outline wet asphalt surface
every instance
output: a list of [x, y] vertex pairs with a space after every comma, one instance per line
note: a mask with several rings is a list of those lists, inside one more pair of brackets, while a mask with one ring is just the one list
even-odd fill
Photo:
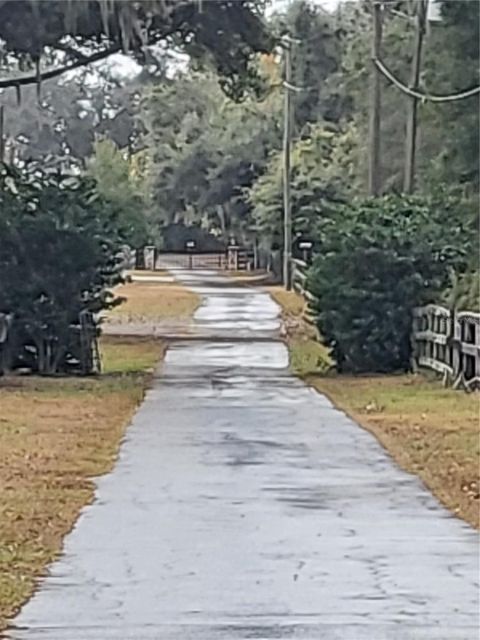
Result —
[[17, 617], [7, 637], [12, 640], [242, 640], [247, 639], [344, 640], [473, 640], [479, 636], [477, 533], [443, 509], [416, 478], [398, 469], [373, 437], [333, 407], [329, 401], [287, 373], [287, 350], [276, 338], [279, 328], [278, 309], [267, 295], [251, 288], [219, 287], [219, 278], [210, 273], [179, 275], [205, 297], [196, 317], [197, 340], [173, 343], [153, 385], [127, 433], [114, 472], [99, 479], [95, 503], [84, 509], [75, 529], [66, 538], [63, 555], [54, 563], [37, 593]]

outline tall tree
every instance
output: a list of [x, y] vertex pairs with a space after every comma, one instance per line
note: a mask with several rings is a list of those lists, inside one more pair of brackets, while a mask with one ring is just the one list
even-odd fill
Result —
[[227, 98], [213, 75], [188, 72], [177, 75], [170, 83], [161, 85], [153, 90], [149, 100], [154, 198], [159, 219], [165, 223], [176, 222], [199, 222], [227, 239], [232, 232], [244, 240], [248, 235], [250, 210], [245, 191], [265, 168], [270, 152], [279, 146], [281, 135], [279, 123], [279, 93], [273, 91], [261, 101], [251, 98], [239, 104]]
[[19, 103], [13, 90], [6, 90], [0, 96], [0, 104], [5, 107], [5, 117], [4, 132], [8, 161], [21, 162], [40, 159], [50, 166], [66, 168], [71, 165], [84, 166], [85, 161], [93, 152], [95, 136], [99, 135], [112, 139], [118, 147], [136, 150], [142, 146], [142, 138], [145, 131], [140, 114], [139, 93], [142, 87], [141, 79], [137, 77], [120, 81], [108, 70], [90, 70], [84, 69], [67, 78], [59, 78], [48, 81], [43, 86], [41, 100], [37, 95], [34, 87], [27, 87], [23, 92]]
[[294, 110], [297, 132], [301, 131], [305, 124], [323, 120], [337, 122], [341, 119], [347, 106], [341, 96], [329, 82], [329, 78], [340, 69], [341, 57], [341, 39], [335, 18], [319, 6], [305, 0], [296, 0], [289, 7], [285, 15], [274, 19], [274, 29], [279, 32], [286, 31], [295, 41], [292, 51], [292, 83], [299, 89], [293, 93]]
[[111, 140], [105, 139], [96, 141], [94, 145], [94, 153], [88, 162], [88, 174], [95, 180], [95, 192], [116, 211], [118, 224], [126, 240], [134, 247], [142, 246], [147, 240], [147, 221], [146, 217], [147, 199], [144, 181], [144, 176], [142, 172], [135, 174], [132, 169], [131, 161]]

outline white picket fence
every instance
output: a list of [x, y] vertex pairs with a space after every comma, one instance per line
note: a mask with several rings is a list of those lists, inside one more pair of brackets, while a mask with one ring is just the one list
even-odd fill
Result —
[[462, 386], [468, 389], [480, 388], [480, 313], [466, 311], [454, 312], [446, 308], [435, 305], [428, 305], [414, 309], [412, 337], [413, 357], [412, 364], [415, 370], [421, 367], [428, 368], [443, 374], [445, 383], [449, 383], [456, 387]]

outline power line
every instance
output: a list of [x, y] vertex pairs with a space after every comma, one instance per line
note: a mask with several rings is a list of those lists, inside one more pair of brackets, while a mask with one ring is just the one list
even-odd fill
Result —
[[299, 93], [313, 91], [318, 91], [318, 87], [314, 86], [304, 87], [299, 87], [289, 82], [285, 81], [280, 85], [276, 85], [278, 86], [282, 86], [287, 89], [296, 93]]
[[436, 103], [451, 102], [468, 98], [480, 93], [480, 86], [454, 94], [444, 95], [435, 95], [422, 93], [411, 88], [402, 83], [384, 63], [381, 59], [375, 57], [374, 63], [380, 72], [394, 85], [404, 93], [410, 96], [424, 101], [428, 101]]

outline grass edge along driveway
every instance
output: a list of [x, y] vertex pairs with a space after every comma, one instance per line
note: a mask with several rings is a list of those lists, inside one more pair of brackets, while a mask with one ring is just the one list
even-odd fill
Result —
[[48, 378], [11, 376], [0, 380], [0, 631], [5, 628], [7, 621], [33, 593], [37, 581], [61, 550], [63, 537], [71, 530], [82, 508], [92, 501], [94, 493], [94, 477], [109, 472], [115, 463], [122, 438], [135, 410], [142, 400], [154, 367], [164, 353], [165, 343], [151, 338], [130, 338], [120, 336], [102, 338], [101, 344], [104, 366], [104, 375], [88, 378]]
[[287, 292], [280, 287], [270, 287], [269, 292], [281, 307], [285, 329], [284, 334], [289, 351], [292, 371], [330, 399], [337, 406], [374, 435], [399, 465], [408, 472], [416, 474], [439, 500], [453, 513], [479, 530], [480, 523], [480, 393], [468, 394], [443, 387], [436, 377], [425, 374], [345, 376], [333, 374], [329, 370], [333, 364], [325, 347], [318, 342], [316, 331], [301, 319], [304, 306], [303, 298], [294, 292]]

